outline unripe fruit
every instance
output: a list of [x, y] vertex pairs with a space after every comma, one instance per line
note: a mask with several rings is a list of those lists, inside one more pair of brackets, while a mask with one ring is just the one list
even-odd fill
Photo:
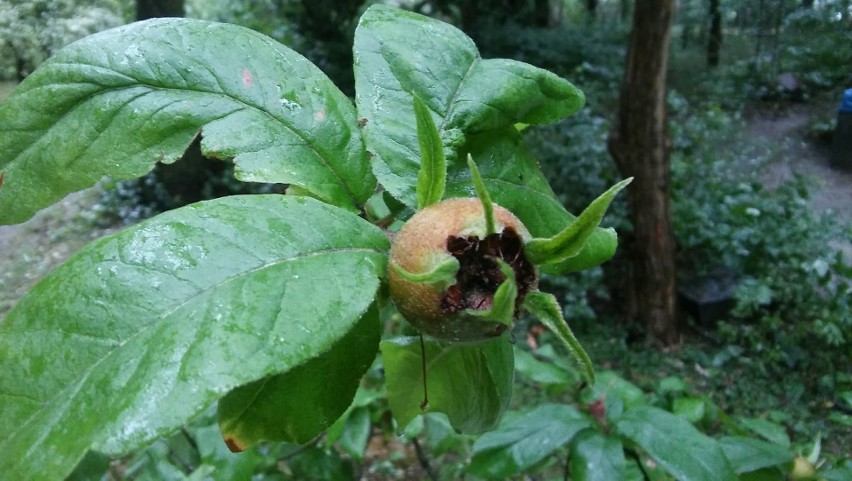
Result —
[[[445, 200], [427, 207], [416, 213], [398, 233], [391, 248], [389, 278], [391, 296], [401, 314], [414, 326], [424, 333], [444, 340], [459, 341], [481, 340], [500, 335], [507, 328], [505, 324], [490, 322], [464, 312], [468, 310], [484, 311], [492, 308], [494, 292], [506, 278], [495, 259], [504, 260], [514, 270], [518, 292], [515, 302], [516, 314], [526, 293], [537, 288], [537, 272], [524, 255], [524, 245], [531, 237], [524, 225], [509, 211], [495, 204], [493, 209], [496, 233], [486, 236], [486, 224], [484, 210], [478, 198], [461, 198]], [[459, 269], [453, 284], [443, 285], [413, 281], [402, 276], [394, 267], [395, 265], [410, 273], [427, 273], [453, 257], [459, 261]]]
[[794, 481], [804, 481], [813, 480], [816, 474], [816, 470], [813, 464], [812, 464], [806, 459], [798, 455], [794, 460], [790, 470], [790, 479]]

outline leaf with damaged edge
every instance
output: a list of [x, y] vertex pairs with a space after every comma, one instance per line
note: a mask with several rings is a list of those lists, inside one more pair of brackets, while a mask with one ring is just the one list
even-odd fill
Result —
[[345, 210], [309, 198], [272, 195], [231, 196], [170, 211], [89, 245], [49, 275], [24, 297], [0, 324], [0, 431], [6, 433], [0, 444], [0, 473], [11, 479], [63, 479], [89, 448], [117, 457], [177, 428], [235, 387], [304, 365], [327, 351], [354, 328], [372, 303], [386, 268], [388, 240], [381, 230]]
[[618, 192], [632, 182], [633, 178], [631, 177], [616, 184], [598, 197], [575, 219], [559, 233], [550, 238], [535, 238], [526, 243], [525, 252], [528, 259], [533, 263], [538, 265], [559, 263], [578, 255], [587, 241], [603, 218], [610, 204]]
[[482, 59], [473, 41], [457, 28], [435, 19], [381, 5], [372, 5], [362, 16], [356, 29], [354, 43], [356, 100], [359, 116], [370, 120], [363, 131], [368, 148], [373, 154], [374, 171], [382, 184], [393, 196], [412, 208], [418, 204], [415, 186], [419, 168], [418, 141], [410, 127], [413, 118], [412, 95], [417, 95], [439, 119], [438, 129], [442, 136], [451, 131], [459, 131], [463, 136], [509, 127], [514, 128], [514, 123], [543, 124], [552, 123], [579, 110], [585, 101], [582, 93], [569, 82], [552, 73], [518, 61], [502, 59]]
[[[477, 434], [493, 428], [508, 405], [511, 396], [514, 364], [512, 347], [505, 335], [477, 343], [446, 343], [431, 339], [425, 339], [428, 392], [428, 412], [445, 412], [455, 430], [470, 434]], [[418, 337], [403, 337], [382, 341], [380, 345], [385, 371], [389, 405], [400, 430], [404, 429], [410, 421], [423, 412], [420, 407], [424, 395], [421, 345]]]
[[441, 139], [430, 112], [428, 108], [419, 97], [415, 95], [413, 104], [416, 119], [417, 135], [420, 151], [420, 169], [417, 179], [417, 208], [422, 209], [440, 201], [444, 195], [446, 182], [446, 160]]
[[561, 308], [556, 299], [552, 294], [536, 291], [528, 293], [525, 298], [523, 307], [537, 317], [541, 323], [555, 334], [565, 346], [581, 368], [583, 375], [590, 384], [594, 384], [595, 376], [594, 370], [591, 360], [577, 339], [564, 319]]
[[0, 225], [21, 222], [68, 193], [91, 186], [106, 174], [115, 180], [136, 178], [150, 171], [157, 162], [171, 163], [179, 158], [196, 135], [202, 134], [202, 151], [207, 157], [234, 158], [237, 179], [246, 181], [297, 184], [324, 201], [357, 212], [374, 191], [376, 185], [362, 141], [353, 104], [317, 67], [284, 45], [244, 27], [186, 19], [153, 19], [98, 33], [65, 47], [26, 78], [0, 106], [0, 172], [4, 172], [5, 182], [0, 191]]

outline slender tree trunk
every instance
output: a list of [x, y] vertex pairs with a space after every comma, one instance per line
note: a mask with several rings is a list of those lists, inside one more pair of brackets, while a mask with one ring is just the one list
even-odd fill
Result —
[[586, 6], [589, 13], [592, 17], [595, 17], [597, 12], [598, 0], [586, 0]]
[[633, 238], [628, 242], [628, 270], [627, 313], [630, 321], [643, 323], [649, 334], [664, 346], [675, 344], [679, 341], [675, 276], [675, 245], [671, 222], [670, 199], [670, 144], [667, 129], [666, 88], [666, 74], [671, 25], [675, 7], [674, 0], [642, 0], [635, 3], [632, 30], [630, 36], [625, 75], [621, 88], [619, 114], [609, 140], [609, 149], [623, 175], [635, 177], [629, 191], [631, 218], [634, 228]]
[[136, 4], [137, 20], [142, 20], [161, 17], [182, 17], [185, 15], [184, 0], [136, 0]]
[[717, 67], [719, 63], [722, 40], [722, 20], [719, 0], [710, 0], [709, 9], [709, 14], [711, 22], [709, 36], [709, 40], [707, 46], [707, 64], [711, 67]]

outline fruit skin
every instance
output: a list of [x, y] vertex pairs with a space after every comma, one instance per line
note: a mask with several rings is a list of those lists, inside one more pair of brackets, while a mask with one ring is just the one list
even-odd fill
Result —
[[[442, 299], [448, 287], [410, 281], [399, 275], [392, 266], [398, 266], [411, 273], [421, 273], [430, 271], [453, 256], [446, 250], [449, 236], [461, 237], [474, 236], [483, 239], [486, 233], [484, 210], [478, 198], [459, 198], [445, 200], [418, 211], [401, 229], [394, 240], [390, 253], [389, 283], [391, 296], [401, 314], [417, 329], [436, 338], [453, 341], [473, 341], [498, 336], [507, 329], [504, 324], [489, 322], [462, 312], [447, 315], [442, 309]], [[506, 209], [494, 204], [494, 215], [496, 231], [500, 233], [509, 228], [513, 229], [525, 243], [532, 237], [517, 217]], [[533, 280], [524, 292], [537, 288], [537, 272]]]
[[816, 471], [815, 467], [806, 459], [800, 456], [799, 456], [794, 459], [790, 472], [790, 479], [794, 481], [806, 481], [815, 479]]

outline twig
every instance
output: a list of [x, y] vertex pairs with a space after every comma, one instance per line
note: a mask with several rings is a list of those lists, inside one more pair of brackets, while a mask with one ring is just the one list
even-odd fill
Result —
[[421, 410], [425, 411], [428, 407], [428, 398], [427, 375], [426, 354], [425, 345], [422, 333], [420, 335], [421, 358], [423, 385], [423, 400], [420, 405]]
[[636, 462], [642, 473], [644, 481], [650, 481], [650, 477], [645, 469], [643, 464], [636, 451], [633, 450], [628, 448], [627, 452]]
[[433, 470], [430, 463], [423, 450], [416, 436], [412, 438], [418, 460], [421, 466], [424, 470], [429, 478], [433, 481], [438, 481], [438, 478], [436, 474]]

